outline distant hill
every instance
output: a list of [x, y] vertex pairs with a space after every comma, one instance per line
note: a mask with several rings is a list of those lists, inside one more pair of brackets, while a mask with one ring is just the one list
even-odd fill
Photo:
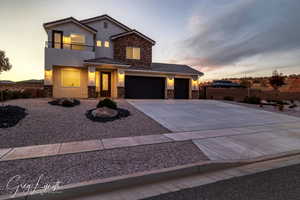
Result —
[[7, 80], [0, 80], [0, 84], [14, 84], [15, 82]]
[[43, 84], [44, 80], [43, 79], [39, 80], [35, 79], [29, 79], [31, 80], [27, 80], [15, 82], [18, 84]]

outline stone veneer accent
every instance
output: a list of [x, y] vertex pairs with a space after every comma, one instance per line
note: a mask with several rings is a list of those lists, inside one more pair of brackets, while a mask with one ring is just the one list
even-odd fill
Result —
[[[135, 66], [150, 67], [152, 62], [152, 43], [151, 43], [143, 38], [135, 34], [131, 34], [126, 36], [118, 38], [113, 40], [114, 52], [114, 59], [122, 61], [130, 65]], [[139, 47], [140, 49], [140, 60], [128, 59], [126, 59], [126, 47]]]
[[199, 99], [199, 90], [192, 90], [192, 99]]
[[47, 97], [53, 97], [53, 86], [51, 85], [44, 85], [44, 96]]
[[172, 90], [168, 89], [167, 92], [167, 99], [174, 99], [174, 90]]
[[125, 98], [125, 88], [123, 87], [117, 87], [117, 94], [118, 98]]
[[96, 86], [88, 86], [88, 98], [96, 98]]

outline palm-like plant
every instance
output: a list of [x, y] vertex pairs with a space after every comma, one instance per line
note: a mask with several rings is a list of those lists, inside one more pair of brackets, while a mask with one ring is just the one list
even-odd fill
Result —
[[[0, 51], [0, 74], [5, 71], [6, 71], [10, 70], [12, 66], [9, 61], [9, 59], [5, 56], [5, 52], [1, 50]], [[1, 97], [0, 99], [1, 101], [4, 100], [3, 93], [2, 89], [0, 92], [1, 92]]]

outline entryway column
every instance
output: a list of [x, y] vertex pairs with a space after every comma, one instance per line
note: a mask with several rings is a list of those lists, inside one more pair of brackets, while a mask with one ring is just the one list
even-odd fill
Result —
[[167, 78], [166, 76], [167, 88], [167, 93], [166, 98], [169, 99], [174, 99], [174, 76], [168, 76]]
[[192, 99], [199, 99], [199, 76], [193, 76], [191, 80], [192, 91], [191, 96]]
[[96, 67], [94, 66], [89, 66], [88, 69], [88, 98], [96, 98], [96, 73], [95, 75]]
[[44, 78], [44, 96], [47, 97], [53, 97], [53, 67], [51, 66], [47, 66], [49, 67], [45, 67]]
[[120, 98], [125, 98], [125, 71], [122, 69], [118, 69], [117, 72], [117, 97]]

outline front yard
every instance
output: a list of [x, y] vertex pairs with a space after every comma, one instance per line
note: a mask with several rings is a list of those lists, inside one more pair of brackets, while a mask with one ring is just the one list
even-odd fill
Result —
[[49, 99], [20, 99], [6, 102], [6, 104], [19, 106], [25, 108], [28, 115], [15, 126], [7, 129], [0, 129], [0, 148], [16, 147], [23, 146], [46, 144], [96, 139], [135, 136], [159, 134], [171, 132], [129, 104], [124, 100], [117, 101], [119, 107], [124, 108], [130, 111], [131, 115], [126, 118], [104, 123], [94, 122], [88, 119], [85, 115], [86, 111], [97, 106], [98, 100], [81, 100], [81, 105], [70, 108], [66, 108], [58, 106], [52, 106], [48, 104]]

